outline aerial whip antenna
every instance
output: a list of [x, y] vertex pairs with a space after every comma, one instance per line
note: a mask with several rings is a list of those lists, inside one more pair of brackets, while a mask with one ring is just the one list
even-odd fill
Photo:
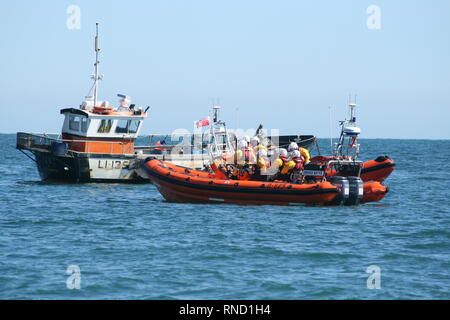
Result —
[[333, 141], [332, 128], [333, 124], [332, 117], [332, 108], [333, 107], [329, 106], [329, 112], [330, 128], [330, 152], [332, 155], [333, 151]]
[[100, 49], [99, 48], [98, 28], [99, 24], [97, 21], [96, 26], [95, 46], [96, 60], [96, 61], [94, 65], [95, 67], [95, 73], [93, 77], [94, 79], [94, 106], [98, 105], [97, 104], [98, 92], [98, 80], [102, 80], [100, 79], [103, 77], [99, 76], [99, 63], [100, 63], [98, 59]]

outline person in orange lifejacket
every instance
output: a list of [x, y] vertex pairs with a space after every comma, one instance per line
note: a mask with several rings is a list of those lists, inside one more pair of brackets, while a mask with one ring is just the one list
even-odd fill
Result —
[[[167, 152], [165, 148], [160, 148], [156, 147], [158, 148], [154, 148], [155, 154], [166, 154]], [[165, 140], [160, 140], [155, 143], [156, 146], [161, 146], [166, 145], [166, 144]]]
[[236, 153], [237, 177], [242, 180], [246, 180], [250, 179], [250, 175], [253, 174], [254, 165], [256, 164], [256, 157], [253, 149], [248, 144], [246, 140], [242, 140], [239, 142], [238, 149]]

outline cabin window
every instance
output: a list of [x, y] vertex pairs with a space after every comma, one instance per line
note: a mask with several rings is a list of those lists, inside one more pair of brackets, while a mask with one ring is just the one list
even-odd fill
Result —
[[115, 130], [116, 133], [128, 133], [129, 123], [129, 121], [127, 120], [119, 120]]
[[119, 120], [117, 125], [116, 128], [116, 133], [126, 133], [133, 134], [137, 132], [140, 124], [140, 121], [138, 120]]
[[98, 133], [109, 133], [111, 129], [112, 125], [112, 120], [108, 120], [102, 119], [98, 131]]
[[88, 124], [88, 118], [84, 117], [82, 117], [81, 120], [81, 131], [83, 132], [87, 132]]
[[76, 116], [69, 116], [69, 129], [75, 131], [79, 131], [80, 129], [80, 118]]
[[140, 121], [138, 120], [129, 120], [130, 123], [129, 128], [129, 133], [133, 133], [133, 134], [137, 132], [140, 124]]

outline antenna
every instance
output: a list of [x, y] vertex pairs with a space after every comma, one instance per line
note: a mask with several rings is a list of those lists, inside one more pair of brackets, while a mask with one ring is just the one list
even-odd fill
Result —
[[354, 113], [354, 109], [355, 109], [357, 105], [356, 100], [357, 102], [357, 94], [354, 95], [353, 103], [352, 101], [352, 97], [350, 93], [349, 95], [348, 105], [350, 112], [350, 117], [349, 121], [351, 122], [355, 122]]
[[95, 66], [94, 83], [94, 105], [95, 107], [97, 103], [98, 93], [98, 80], [101, 80], [102, 77], [98, 74], [99, 69], [98, 66], [100, 62], [99, 62], [98, 58], [100, 49], [99, 48], [98, 29], [99, 24], [97, 21], [96, 26], [95, 46], [96, 60], [94, 66]]
[[333, 143], [332, 128], [333, 124], [332, 117], [332, 108], [333, 107], [329, 106], [329, 110], [330, 126], [330, 153], [333, 154]]
[[354, 97], [354, 101], [352, 104], [351, 100], [348, 105], [350, 109], [350, 117], [349, 121], [353, 123], [354, 123], [356, 119], [354, 117], [354, 110], [357, 106], [356, 101], [357, 96], [356, 93]]
[[236, 129], [234, 130], [238, 130], [239, 128], [239, 107], [237, 104], [235, 111], [236, 109]]
[[220, 106], [213, 106], [213, 110], [214, 114], [213, 122], [214, 124], [218, 122], [219, 122], [219, 114]]

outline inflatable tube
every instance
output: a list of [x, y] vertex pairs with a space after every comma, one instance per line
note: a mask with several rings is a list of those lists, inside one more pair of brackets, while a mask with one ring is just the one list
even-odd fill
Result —
[[375, 181], [382, 182], [393, 172], [395, 168], [395, 164], [394, 160], [386, 156], [381, 156], [376, 159], [369, 161], [363, 163], [363, 166], [361, 172], [361, 179], [366, 182], [369, 181]]
[[389, 190], [388, 188], [377, 181], [373, 181], [369, 182], [365, 182], [364, 185], [364, 191], [363, 202], [365, 203], [370, 202], [374, 202], [382, 200]]
[[307, 184], [294, 184], [283, 182], [271, 182], [251, 181], [216, 179], [212, 174], [196, 170], [184, 168], [159, 160], [150, 160], [143, 165], [143, 168], [146, 172], [149, 178], [166, 200], [180, 202], [224, 202], [250, 204], [312, 204], [323, 205], [332, 201], [338, 193], [338, 188], [327, 181], [319, 183]]
[[[389, 175], [393, 172], [395, 168], [395, 164], [394, 160], [385, 155], [384, 156], [380, 156], [374, 160], [364, 162], [361, 170], [360, 177], [364, 182], [375, 181], [382, 182], [389, 177]], [[333, 159], [333, 157], [318, 156], [313, 158], [312, 158], [310, 163], [322, 164], [326, 164], [326, 162]], [[340, 174], [334, 170], [328, 169], [326, 173], [328, 177], [335, 176]]]

